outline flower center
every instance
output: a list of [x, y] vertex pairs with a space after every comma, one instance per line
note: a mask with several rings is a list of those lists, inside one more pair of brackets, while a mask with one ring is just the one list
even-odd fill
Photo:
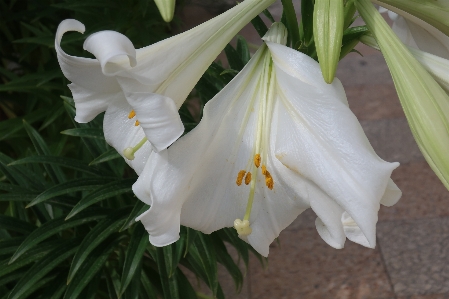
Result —
[[[259, 174], [264, 177], [265, 187], [272, 191], [274, 187], [274, 180], [267, 168], [270, 131], [272, 112], [275, 99], [274, 91], [275, 73], [272, 69], [272, 60], [268, 50], [264, 60], [264, 68], [260, 75], [260, 79], [257, 88], [257, 93], [253, 96], [254, 101], [259, 101], [257, 113], [256, 136], [251, 156], [245, 169], [238, 172], [236, 180], [236, 185], [244, 187], [243, 182], [250, 187], [246, 210], [243, 220], [237, 219], [234, 222], [234, 227], [237, 231], [240, 237], [244, 237], [250, 235], [252, 231], [249, 221], [253, 204], [256, 186]], [[252, 102], [250, 107], [254, 105]]]

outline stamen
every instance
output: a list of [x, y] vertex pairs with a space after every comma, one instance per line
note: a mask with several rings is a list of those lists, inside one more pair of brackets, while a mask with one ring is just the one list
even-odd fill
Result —
[[133, 110], [129, 113], [128, 118], [130, 119], [134, 118], [136, 114], [134, 110]]
[[134, 126], [139, 126], [140, 124], [141, 123], [137, 120], [136, 119]]
[[236, 229], [239, 236], [247, 236], [251, 234], [252, 232], [249, 221], [247, 220], [236, 219], [234, 222], [234, 228]]
[[256, 154], [254, 157], [254, 163], [257, 168], [259, 168], [259, 167], [261, 163], [261, 158], [260, 154]]
[[245, 184], [248, 185], [249, 185], [249, 184], [251, 181], [252, 176], [251, 172], [248, 172], [245, 177]]
[[265, 165], [262, 165], [262, 173], [264, 176], [267, 172], [266, 167]]
[[239, 187], [242, 183], [243, 179], [245, 176], [246, 171], [245, 170], [241, 170], [241, 172], [240, 170], [237, 176], [236, 183]]
[[148, 137], [144, 137], [135, 147], [130, 147], [126, 148], [123, 152], [123, 155], [129, 160], [134, 160], [135, 157], [134, 154], [136, 152], [143, 146], [148, 139], [146, 138]]
[[274, 186], [274, 182], [272, 177], [270, 173], [267, 171], [266, 170], [265, 178], [265, 182], [267, 187], [271, 190], [272, 190]]

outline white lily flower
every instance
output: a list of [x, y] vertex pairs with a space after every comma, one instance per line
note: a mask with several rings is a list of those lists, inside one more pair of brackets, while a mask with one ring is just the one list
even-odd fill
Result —
[[266, 45], [261, 47], [246, 66], [219, 94], [206, 104], [200, 124], [166, 150], [151, 155], [142, 174], [133, 186], [134, 194], [152, 207], [135, 220], [142, 222], [150, 235], [150, 242], [156, 246], [165, 246], [179, 239], [180, 224], [208, 233], [224, 227], [235, 227], [240, 236], [264, 256], [268, 256], [269, 244], [301, 213], [310, 207], [317, 213], [316, 227], [322, 238], [334, 248], [343, 248], [346, 237], [368, 247], [375, 247], [375, 230], [380, 203], [393, 206], [402, 194], [390, 178], [391, 172], [400, 164], [385, 162], [376, 155], [355, 116], [348, 107], [344, 90], [338, 78], [328, 85], [324, 80], [318, 63], [309, 57], [286, 46], [286, 28], [276, 23], [265, 36]]
[[239, 30], [275, 0], [246, 0], [228, 11], [193, 29], [147, 47], [136, 50], [129, 39], [120, 33], [112, 31], [102, 31], [89, 36], [84, 43], [84, 49], [92, 53], [97, 59], [70, 56], [63, 51], [60, 45], [63, 34], [68, 31], [77, 31], [83, 33], [85, 29], [83, 24], [75, 20], [64, 20], [58, 27], [55, 43], [59, 64], [65, 76], [73, 83], [69, 85], [72, 92], [76, 108], [76, 121], [82, 123], [89, 122], [101, 112], [106, 111], [104, 119], [104, 132], [106, 141], [118, 151], [135, 171], [140, 174], [152, 150], [158, 151], [164, 149], [182, 135], [184, 129], [177, 111], [202, 75], [230, 40], [237, 34]]

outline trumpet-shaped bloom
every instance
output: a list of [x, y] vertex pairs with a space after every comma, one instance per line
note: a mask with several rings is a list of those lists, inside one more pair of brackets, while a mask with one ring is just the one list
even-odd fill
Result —
[[237, 32], [253, 18], [271, 4], [275, 0], [246, 0], [223, 14], [193, 29], [150, 46], [135, 50], [130, 40], [122, 34], [112, 31], [104, 31], [93, 34], [86, 39], [83, 48], [94, 55], [96, 59], [71, 56], [64, 52], [60, 45], [63, 34], [68, 31], [77, 31], [83, 33], [85, 29], [83, 24], [75, 20], [65, 20], [58, 27], [55, 44], [59, 63], [64, 74], [73, 84], [69, 85], [75, 102], [76, 114], [75, 120], [82, 123], [90, 121], [101, 112], [106, 111], [104, 119], [104, 132], [106, 141], [125, 157], [128, 164], [140, 174], [152, 150], [158, 151], [167, 147], [183, 133], [183, 127], [177, 111], [207, 68]]
[[348, 107], [344, 90], [338, 78], [331, 84], [325, 84], [318, 63], [306, 55], [285, 46], [286, 38], [285, 27], [277, 23], [265, 36], [266, 44], [261, 47], [246, 66], [219, 94], [206, 104], [200, 124], [166, 150], [151, 155], [133, 190], [137, 197], [152, 207], [136, 219], [143, 223], [150, 235], [150, 242], [156, 246], [168, 245], [179, 238], [180, 224], [208, 233], [224, 227], [235, 227], [240, 237], [253, 246], [261, 254], [267, 257], [270, 243], [301, 213], [310, 207], [317, 213], [316, 227], [322, 238], [333, 247], [342, 248], [346, 238], [370, 247], [375, 247], [375, 229], [380, 203], [392, 205], [400, 198], [401, 192], [390, 179], [391, 172], [399, 163], [386, 163], [375, 154], [355, 116]]

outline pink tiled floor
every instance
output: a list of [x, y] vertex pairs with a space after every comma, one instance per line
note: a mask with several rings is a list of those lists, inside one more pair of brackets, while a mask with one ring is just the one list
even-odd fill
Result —
[[[382, 207], [379, 213], [378, 232], [378, 243], [376, 249], [368, 249], [348, 241], [343, 250], [335, 250], [322, 241], [314, 227], [315, 216], [309, 211], [300, 216], [290, 227], [282, 232], [279, 238], [280, 244], [271, 245], [268, 268], [264, 269], [255, 259], [251, 260], [245, 284], [240, 294], [235, 294], [230, 278], [222, 270], [221, 277], [228, 298], [289, 299], [303, 298], [308, 299], [436, 299], [449, 298], [449, 193], [431, 170], [421, 155], [408, 127], [388, 70], [381, 54], [362, 45], [357, 48], [365, 57], [352, 53], [340, 63], [337, 75], [345, 87], [350, 107], [359, 119], [369, 139], [379, 156], [388, 161], [399, 161], [402, 165], [394, 171], [392, 178], [403, 192], [403, 197], [396, 206], [388, 208]], [[213, 16], [198, 5], [187, 5], [184, 10], [184, 18], [189, 21], [187, 26], [191, 27]], [[251, 43], [261, 44], [256, 31], [249, 26], [241, 32]], [[270, 10], [278, 21], [282, 12], [279, 0]], [[188, 15], [196, 15], [192, 20]]]

